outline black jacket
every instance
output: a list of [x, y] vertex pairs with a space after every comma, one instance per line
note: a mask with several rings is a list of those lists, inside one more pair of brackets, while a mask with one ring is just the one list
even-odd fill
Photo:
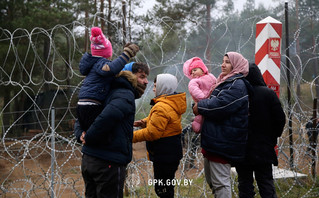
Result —
[[[132, 158], [132, 148], [133, 126], [135, 115], [135, 99], [139, 97], [138, 93], [134, 87], [137, 83], [136, 78], [132, 77], [133, 73], [126, 71], [122, 71], [119, 77], [114, 80], [111, 86], [110, 92], [105, 101], [105, 106], [103, 110], [87, 131], [85, 137], [86, 144], [82, 148], [82, 152], [88, 155], [93, 156], [108, 161], [124, 165], [128, 164]], [[78, 141], [83, 131], [77, 122], [75, 128], [75, 135]]]
[[178, 162], [182, 159], [183, 155], [181, 139], [181, 134], [173, 136], [157, 139], [159, 140], [151, 141], [147, 141], [146, 144], [147, 149], [149, 153], [149, 155], [150, 161], [154, 162], [163, 163], [169, 163]]
[[201, 145], [204, 150], [210, 153], [216, 154], [234, 162], [242, 161], [245, 156], [245, 150], [248, 133], [248, 91], [243, 74], [238, 74], [232, 77], [231, 77], [214, 89], [209, 99], [204, 99], [198, 102], [198, 113], [204, 116], [204, 120], [201, 133]]
[[282, 134], [285, 123], [285, 115], [280, 102], [275, 92], [271, 89], [267, 87], [264, 81], [260, 71], [258, 67], [254, 64], [250, 64], [248, 76], [246, 78], [250, 83], [253, 87], [254, 94], [250, 95], [249, 102], [250, 100], [249, 113], [249, 131], [247, 147], [246, 152], [246, 162], [253, 163], [270, 163], [278, 166], [278, 162], [274, 147], [276, 146], [277, 142], [277, 138], [281, 136]]

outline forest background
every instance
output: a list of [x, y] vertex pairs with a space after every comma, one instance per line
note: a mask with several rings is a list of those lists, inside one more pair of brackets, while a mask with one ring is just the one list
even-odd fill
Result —
[[[242, 53], [250, 62], [254, 62], [255, 44], [255, 24], [265, 17], [270, 16], [282, 22], [285, 28], [284, 11], [284, 4], [280, 4], [275, 8], [265, 8], [262, 4], [255, 8], [254, 0], [247, 0], [241, 12], [234, 10], [234, 4], [232, 0], [223, 1], [215, 0], [187, 0], [180, 2], [172, 0], [157, 1], [153, 8], [143, 15], [135, 12], [142, 6], [140, 1], [85, 1], [78, 0], [54, 1], [0, 1], [0, 25], [0, 56], [2, 61], [0, 74], [1, 86], [0, 94], [2, 114], [10, 112], [23, 112], [33, 104], [32, 100], [47, 101], [43, 97], [53, 91], [59, 89], [65, 93], [67, 98], [74, 99], [75, 92], [83, 78], [79, 73], [78, 63], [84, 52], [89, 52], [89, 29], [93, 26], [100, 26], [114, 45], [114, 59], [120, 54], [125, 43], [130, 42], [137, 43], [141, 48], [141, 52], [134, 60], [147, 63], [151, 67], [150, 83], [158, 73], [167, 72], [173, 68], [180, 67], [189, 58], [196, 56], [202, 58], [214, 75], [218, 76], [220, 72], [220, 64], [223, 54], [228, 51], [236, 51]], [[289, 45], [285, 43], [285, 30], [282, 36], [282, 65], [286, 64], [285, 58], [286, 50], [290, 49], [290, 60], [293, 66], [290, 72], [296, 80], [295, 88], [298, 98], [302, 98], [301, 89], [301, 84], [315, 80], [318, 86], [318, 61], [318, 15], [317, 10], [319, 2], [311, 0], [291, 0], [289, 5]], [[20, 117], [22, 113], [18, 113], [2, 117], [2, 133], [11, 125], [12, 121]], [[282, 81], [281, 88], [285, 88], [287, 84], [285, 67], [281, 66]], [[15, 133], [19, 134], [33, 126], [17, 125]], [[312, 98], [318, 97], [319, 87], [314, 85], [315, 92], [307, 102], [307, 106], [311, 105]], [[187, 79], [181, 77], [180, 90], [187, 91]], [[39, 108], [44, 109], [50, 106], [60, 107], [66, 104], [38, 104]], [[24, 121], [20, 118], [17, 124]], [[74, 106], [73, 100], [69, 105]], [[28, 89], [21, 89], [26, 85]]]
[[[160, 73], [171, 73], [177, 76], [179, 83], [178, 91], [187, 91], [188, 109], [182, 120], [183, 127], [187, 127], [193, 116], [191, 109], [192, 100], [188, 92], [187, 86], [189, 81], [183, 74], [182, 69], [183, 63], [190, 58], [197, 56], [203, 59], [210, 72], [218, 76], [223, 55], [228, 51], [236, 51], [244, 55], [250, 62], [254, 62], [256, 22], [270, 16], [283, 23], [283, 30], [281, 50], [281, 75], [280, 98], [288, 118], [292, 121], [293, 126], [286, 126], [284, 136], [281, 141], [282, 161], [288, 164], [287, 167], [292, 167], [289, 151], [292, 146], [295, 153], [294, 160], [302, 160], [304, 148], [309, 147], [310, 144], [305, 135], [304, 127], [306, 122], [314, 120], [314, 101], [319, 95], [318, 41], [319, 37], [319, 1], [311, 0], [288, 0], [288, 24], [285, 18], [285, 4], [281, 1], [272, 0], [278, 6], [266, 8], [262, 5], [255, 5], [255, 0], [247, 0], [241, 10], [234, 10], [234, 0], [165, 0], [157, 1], [146, 13], [140, 13], [144, 2], [140, 0], [126, 0], [120, 1], [106, 0], [52, 0], [34, 1], [30, 0], [0, 1], [0, 134], [2, 153], [0, 158], [10, 165], [9, 174], [0, 174], [1, 189], [5, 192], [14, 181], [10, 176], [24, 161], [28, 157], [35, 161], [33, 153], [41, 153], [34, 145], [44, 144], [46, 150], [53, 150], [48, 144], [51, 132], [52, 108], [56, 110], [54, 117], [56, 139], [65, 147], [71, 147], [72, 153], [81, 146], [74, 142], [73, 125], [76, 116], [75, 109], [79, 88], [84, 78], [79, 72], [78, 63], [83, 54], [90, 51], [89, 31], [92, 26], [99, 26], [113, 44], [113, 59], [121, 54], [124, 44], [130, 42], [138, 44], [141, 50], [133, 60], [147, 63], [150, 68], [149, 85], [143, 97], [137, 101], [137, 110], [136, 119], [142, 118], [148, 114], [150, 108], [149, 101], [154, 96], [151, 90], [154, 77]], [[299, 171], [305, 172], [312, 160], [305, 168], [296, 166]], [[54, 150], [68, 156], [68, 150]], [[287, 143], [292, 136], [294, 145]], [[288, 134], [289, 129], [293, 129], [293, 134]], [[317, 154], [312, 159], [318, 161]], [[49, 169], [42, 168], [46, 174]], [[315, 181], [310, 185], [317, 185]], [[288, 34], [288, 43], [285, 42]], [[292, 98], [288, 100], [290, 93]], [[285, 29], [287, 24], [289, 29]]]

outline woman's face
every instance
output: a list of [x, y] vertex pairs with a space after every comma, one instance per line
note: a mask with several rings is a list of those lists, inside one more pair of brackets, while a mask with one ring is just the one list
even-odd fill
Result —
[[229, 74], [232, 70], [233, 68], [231, 64], [228, 56], [224, 56], [223, 61], [221, 68], [222, 72], [221, 74], [225, 76], [225, 75]]

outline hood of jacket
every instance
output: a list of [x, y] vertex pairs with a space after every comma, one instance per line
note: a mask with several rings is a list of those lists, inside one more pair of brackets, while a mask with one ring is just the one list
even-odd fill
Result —
[[264, 80], [260, 70], [256, 64], [254, 63], [250, 63], [249, 66], [249, 72], [247, 76], [246, 77], [246, 81], [247, 79], [249, 83], [253, 86], [266, 86], [266, 84]]
[[177, 78], [173, 75], [166, 73], [165, 74], [161, 74], [157, 75], [156, 84], [156, 97], [162, 95], [168, 95], [172, 94], [176, 91], [178, 84]]
[[130, 88], [133, 92], [135, 96], [136, 99], [139, 98], [139, 94], [137, 90], [137, 79], [136, 75], [129, 71], [122, 71], [115, 77], [117, 78], [113, 81], [111, 86], [112, 88], [113, 89], [125, 87]]
[[90, 71], [94, 64], [100, 60], [101, 58], [102, 57], [97, 57], [93, 56], [90, 54], [86, 52], [82, 57], [79, 64], [80, 73], [85, 76], [89, 74]]
[[194, 79], [193, 78], [191, 75], [191, 70], [195, 68], [199, 68], [202, 69], [202, 70], [204, 74], [208, 74], [208, 69], [201, 59], [198, 57], [194, 57], [190, 59], [185, 62], [183, 66], [183, 71], [184, 75], [190, 79]]
[[152, 100], [151, 104], [155, 104], [159, 102], [162, 102], [168, 105], [174, 109], [177, 113], [181, 115], [186, 112], [187, 105], [186, 100], [186, 93], [184, 92], [182, 93], [176, 93], [169, 95], [162, 95], [158, 97], [152, 99]]

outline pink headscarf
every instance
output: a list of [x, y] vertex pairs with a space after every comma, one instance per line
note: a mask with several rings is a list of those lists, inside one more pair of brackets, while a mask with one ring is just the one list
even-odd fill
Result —
[[226, 57], [227, 55], [233, 68], [229, 74], [225, 75], [220, 74], [217, 79], [217, 83], [215, 85], [212, 89], [213, 90], [220, 84], [229, 78], [237, 74], [243, 74], [244, 78], [245, 77], [248, 75], [249, 71], [249, 63], [247, 59], [246, 59], [240, 54], [236, 52], [227, 52], [225, 55]]

